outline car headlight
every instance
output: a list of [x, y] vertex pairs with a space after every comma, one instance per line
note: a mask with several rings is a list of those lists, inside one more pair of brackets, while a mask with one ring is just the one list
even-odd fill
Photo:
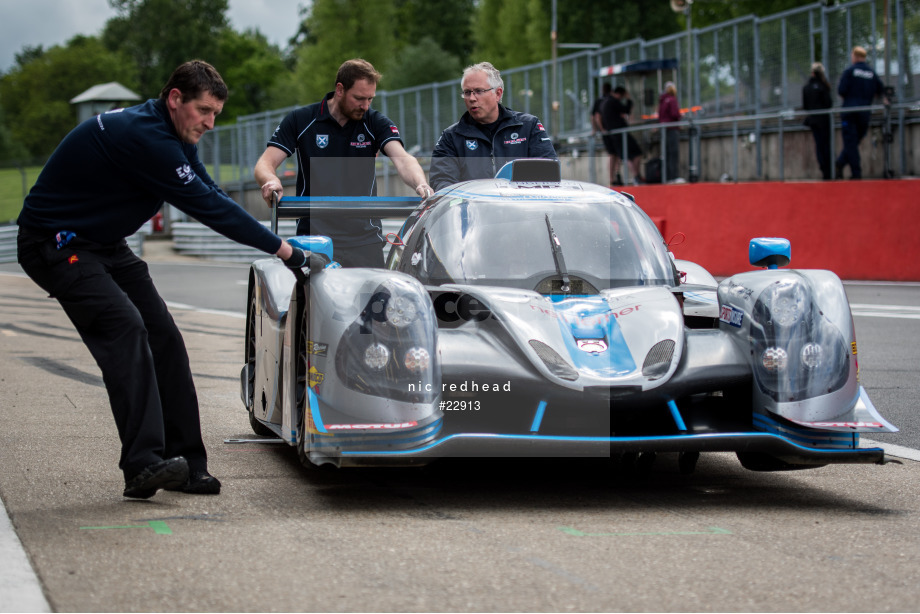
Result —
[[366, 394], [396, 400], [416, 403], [432, 401], [440, 392], [441, 376], [437, 353], [437, 325], [431, 300], [422, 286], [410, 280], [388, 279], [380, 283], [364, 305], [355, 321], [344, 332], [336, 350], [335, 367], [340, 380], [348, 388]]
[[390, 358], [390, 352], [387, 347], [380, 343], [373, 343], [365, 350], [364, 357], [364, 361], [367, 366], [376, 371], [384, 369]]
[[813, 289], [806, 278], [796, 275], [791, 275], [767, 286], [756, 300], [752, 313], [751, 335], [754, 349], [754, 368], [755, 380], [760, 390], [778, 402], [794, 402], [830, 393], [843, 387], [849, 375], [849, 356], [843, 335], [831, 321], [826, 318], [814, 302]]
[[403, 328], [407, 326], [417, 318], [417, 309], [412, 299], [402, 295], [398, 296], [391, 296], [387, 302], [385, 310], [386, 318], [390, 323], [399, 328]]

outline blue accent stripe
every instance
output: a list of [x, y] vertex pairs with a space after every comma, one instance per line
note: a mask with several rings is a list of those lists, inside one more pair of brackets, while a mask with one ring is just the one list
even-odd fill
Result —
[[326, 433], [328, 432], [323, 423], [319, 407], [318, 398], [312, 388], [308, 387], [307, 390], [311, 414], [313, 417], [313, 421], [314, 425], [320, 433]]
[[795, 427], [781, 424], [772, 418], [762, 414], [753, 414], [753, 423], [755, 427], [767, 432], [778, 434], [789, 440], [798, 442], [804, 445], [822, 445], [826, 447], [834, 447], [840, 449], [853, 449], [858, 447], [858, 433], [853, 433], [833, 431], [821, 431], [799, 427]]
[[417, 204], [422, 201], [418, 196], [412, 197], [371, 197], [349, 196], [331, 196], [309, 197], [285, 196], [283, 203], [290, 203], [331, 202], [344, 202], [379, 203], [396, 203]]
[[[406, 455], [425, 452], [456, 438], [473, 438], [570, 442], [593, 443], [639, 442], [650, 441], [677, 441], [695, 439], [718, 439], [742, 436], [754, 439], [781, 439], [795, 447], [811, 453], [840, 453], [840, 449], [822, 449], [801, 445], [779, 434], [767, 433], [736, 432], [738, 433], [671, 435], [673, 436], [598, 437], [554, 436], [502, 434], [478, 433], [465, 433], [453, 434], [436, 440], [425, 446], [412, 450], [349, 451], [343, 451], [342, 456], [373, 456]], [[864, 448], [859, 451], [884, 451], [880, 448]]]
[[673, 418], [679, 431], [686, 431], [687, 428], [684, 422], [677, 406], [674, 400], [669, 400], [667, 404], [669, 408]]
[[532, 433], [536, 433], [539, 431], [541, 424], [545, 411], [547, 405], [547, 401], [540, 401], [537, 408], [530, 430]]

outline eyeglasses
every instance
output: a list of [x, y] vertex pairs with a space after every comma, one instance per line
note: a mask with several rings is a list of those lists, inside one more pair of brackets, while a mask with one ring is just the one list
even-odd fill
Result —
[[478, 97], [483, 95], [488, 92], [496, 88], [492, 88], [484, 89], [462, 90], [461, 97], [465, 99], [470, 97], [475, 94]]

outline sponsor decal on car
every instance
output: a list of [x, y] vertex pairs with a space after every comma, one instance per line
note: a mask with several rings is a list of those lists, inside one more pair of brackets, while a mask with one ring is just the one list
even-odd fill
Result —
[[308, 379], [310, 387], [314, 387], [318, 385], [324, 381], [324, 373], [317, 370], [315, 366], [311, 366], [308, 372]]
[[325, 357], [328, 349], [328, 344], [312, 341], [307, 341], [307, 352], [310, 354], [322, 357]]
[[744, 311], [728, 305], [724, 305], [721, 309], [720, 317], [720, 321], [728, 324], [731, 326], [739, 328], [742, 326]]

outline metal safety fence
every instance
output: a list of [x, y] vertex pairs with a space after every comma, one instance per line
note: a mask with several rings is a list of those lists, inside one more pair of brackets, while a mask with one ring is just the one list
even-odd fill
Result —
[[[765, 17], [749, 16], [648, 41], [639, 38], [598, 49], [587, 50], [527, 66], [501, 69], [505, 84], [504, 105], [539, 116], [552, 135], [559, 151], [581, 146], [590, 129], [589, 112], [603, 81], [625, 86], [634, 95], [636, 121], [654, 123], [659, 94], [665, 81], [675, 82], [680, 102], [701, 121], [728, 116], [781, 117], [802, 107], [801, 92], [814, 61], [822, 61], [833, 84], [849, 63], [850, 50], [857, 44], [868, 49], [870, 63], [892, 89], [892, 102], [903, 103], [891, 121], [901, 127], [908, 118], [909, 102], [920, 100], [920, 0], [851, 0], [830, 7], [821, 2]], [[459, 119], [465, 109], [459, 95], [460, 79], [377, 93], [374, 106], [397, 123], [409, 152], [423, 156], [429, 154], [442, 130]], [[203, 136], [199, 146], [202, 158], [218, 184], [242, 189], [253, 181], [252, 169], [272, 132], [291, 107], [240, 117], [235, 124], [219, 127]], [[280, 171], [294, 174], [292, 157]], [[900, 149], [905, 148], [904, 130], [897, 130]], [[753, 130], [757, 140], [763, 127], [755, 122]], [[905, 174], [906, 165], [895, 171]]]

